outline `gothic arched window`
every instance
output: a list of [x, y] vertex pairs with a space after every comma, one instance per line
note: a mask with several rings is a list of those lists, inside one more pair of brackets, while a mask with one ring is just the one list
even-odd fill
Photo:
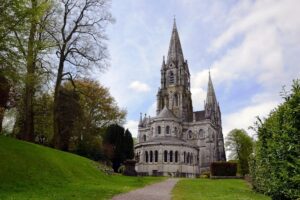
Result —
[[146, 140], [146, 135], [144, 135], [143, 137], [144, 143]]
[[170, 134], [170, 127], [168, 126], [166, 126], [166, 134]]
[[175, 163], [179, 162], [178, 161], [178, 151], [175, 151]]
[[186, 152], [184, 152], [184, 161], [182, 162], [186, 163]]
[[174, 74], [171, 70], [169, 73], [169, 84], [174, 84]]
[[158, 151], [156, 149], [155, 154], [154, 159], [155, 157], [154, 161], [157, 162], [158, 162]]
[[191, 129], [188, 133], [188, 139], [192, 139], [193, 137]]
[[167, 162], [168, 158], [167, 160], [168, 153], [165, 149], [164, 154], [164, 162]]
[[205, 130], [201, 129], [199, 131], [199, 138], [204, 138], [204, 131]]
[[153, 162], [153, 151], [150, 151], [150, 162]]
[[176, 93], [174, 96], [174, 102], [175, 106], [178, 106], [178, 101], [179, 103], [178, 96]]
[[173, 151], [170, 151], [170, 162], [173, 162]]
[[157, 130], [158, 134], [161, 134], [161, 127], [159, 126], [158, 125]]
[[145, 154], [145, 160], [147, 164], [148, 161], [148, 151], [146, 151]]

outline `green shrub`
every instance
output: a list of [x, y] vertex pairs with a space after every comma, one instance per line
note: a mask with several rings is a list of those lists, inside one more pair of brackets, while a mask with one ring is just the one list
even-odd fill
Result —
[[236, 176], [237, 170], [237, 163], [227, 162], [213, 162], [212, 164], [211, 162], [210, 171], [212, 176]]
[[268, 118], [263, 121], [258, 119], [256, 130], [257, 131], [258, 139], [255, 154], [251, 156], [250, 163], [250, 171], [252, 178], [254, 189], [270, 196], [275, 200], [285, 200], [300, 199], [300, 159], [300, 108], [300, 81], [298, 80], [294, 82], [291, 94], [285, 94], [284, 98], [285, 102], [279, 106], [273, 111], [270, 114]]
[[210, 178], [210, 171], [204, 171], [202, 172], [201, 173], [200, 178]]
[[126, 166], [122, 165], [118, 168], [118, 173], [123, 174], [124, 170], [125, 172], [125, 167]]

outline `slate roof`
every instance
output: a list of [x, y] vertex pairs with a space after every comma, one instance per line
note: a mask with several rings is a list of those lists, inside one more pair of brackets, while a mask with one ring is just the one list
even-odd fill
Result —
[[195, 114], [196, 121], [200, 121], [205, 119], [205, 112], [203, 109], [202, 111], [198, 111], [194, 112]]
[[165, 106], [161, 111], [157, 117], [158, 118], [176, 118], [176, 116], [171, 112], [173, 111], [171, 111]]

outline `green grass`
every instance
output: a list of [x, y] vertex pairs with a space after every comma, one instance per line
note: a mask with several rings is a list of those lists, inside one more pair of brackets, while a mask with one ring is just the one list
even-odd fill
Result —
[[118, 175], [107, 175], [97, 168], [98, 164], [88, 159], [72, 154], [34, 144], [29, 143], [2, 136], [0, 136], [0, 199], [55, 199], [59, 200], [68, 199], [108, 199], [116, 194], [121, 193], [162, 180], [164, 178], [144, 177], [129, 177]]
[[244, 180], [236, 179], [224, 179], [220, 180], [200, 179], [182, 179], [176, 185], [172, 192], [173, 198], [171, 199], [178, 200], [270, 200], [270, 198], [265, 196], [261, 194], [258, 194], [252, 191], [249, 186]]

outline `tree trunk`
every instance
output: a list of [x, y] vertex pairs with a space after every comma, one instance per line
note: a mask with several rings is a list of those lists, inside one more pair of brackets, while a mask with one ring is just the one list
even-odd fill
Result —
[[[29, 141], [34, 141], [34, 122], [33, 101], [35, 90], [35, 67], [36, 61], [35, 42], [35, 36], [37, 32], [37, 23], [34, 14], [32, 14], [31, 24], [29, 36], [28, 41], [28, 51], [26, 60], [27, 64], [26, 65], [27, 71], [25, 85], [24, 109], [25, 118], [24, 123], [24, 127], [23, 129], [24, 133], [20, 133], [23, 135], [22, 139]], [[32, 8], [33, 11], [37, 6], [37, 4], [36, 0], [31, 0]]]
[[56, 82], [55, 87], [54, 95], [53, 112], [53, 128], [54, 132], [53, 139], [53, 143], [54, 147], [58, 149], [62, 149], [61, 134], [60, 132], [61, 128], [60, 128], [61, 126], [59, 118], [59, 90], [61, 85], [62, 79], [63, 70], [64, 66], [64, 61], [65, 59], [64, 54], [65, 46], [63, 46], [61, 51], [59, 65], [58, 69]]
[[4, 107], [0, 107], [0, 134], [2, 131], [3, 122], [5, 109]]

